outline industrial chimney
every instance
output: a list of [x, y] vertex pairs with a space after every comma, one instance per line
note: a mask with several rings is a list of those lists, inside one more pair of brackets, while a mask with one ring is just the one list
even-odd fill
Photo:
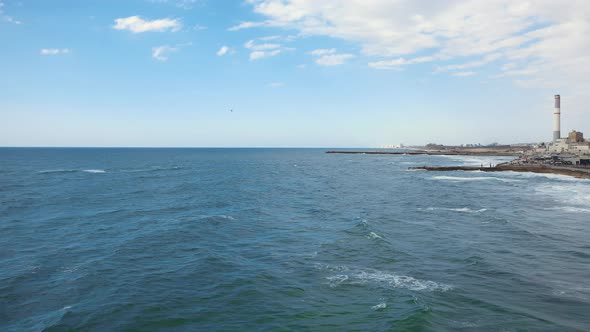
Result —
[[555, 95], [555, 102], [554, 117], [554, 121], [553, 140], [554, 142], [558, 140], [561, 137], [560, 132], [560, 95]]

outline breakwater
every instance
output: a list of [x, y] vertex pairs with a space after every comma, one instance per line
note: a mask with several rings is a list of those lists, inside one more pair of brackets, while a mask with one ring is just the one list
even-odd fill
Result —
[[569, 167], [563, 166], [535, 165], [516, 165], [503, 164], [493, 167], [484, 167], [462, 166], [450, 166], [446, 167], [430, 166], [410, 167], [409, 169], [417, 170], [436, 171], [472, 171], [495, 172], [509, 171], [518, 172], [523, 172], [544, 173], [564, 175], [585, 179], [590, 179], [590, 168]]

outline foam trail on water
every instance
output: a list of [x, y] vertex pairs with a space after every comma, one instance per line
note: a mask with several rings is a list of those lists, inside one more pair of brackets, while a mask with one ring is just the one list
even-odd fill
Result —
[[97, 169], [85, 169], [87, 170], [82, 170], [82, 172], [91, 173], [106, 173], [106, 171], [105, 170]]
[[379, 310], [385, 309], [387, 306], [387, 304], [385, 303], [381, 303], [371, 307], [371, 309], [376, 311]]
[[459, 208], [450, 208], [434, 207], [430, 207], [425, 209], [420, 208], [417, 210], [425, 210], [429, 211], [442, 210], [457, 212], [470, 213], [479, 213], [487, 211], [487, 209], [485, 208], [475, 210], [467, 207]]
[[467, 177], [445, 176], [435, 176], [430, 179], [436, 180], [449, 181], [456, 182], [477, 181], [488, 181], [492, 180], [504, 182], [521, 182], [521, 180], [513, 179], [507, 179], [495, 177]]
[[319, 268], [334, 271], [340, 273], [326, 277], [330, 287], [338, 287], [344, 285], [375, 285], [390, 288], [397, 288], [408, 289], [414, 291], [447, 291], [453, 289], [453, 286], [428, 280], [422, 280], [414, 278], [410, 276], [401, 275], [372, 269], [351, 269], [345, 266], [333, 266], [326, 264], [322, 265], [317, 265]]

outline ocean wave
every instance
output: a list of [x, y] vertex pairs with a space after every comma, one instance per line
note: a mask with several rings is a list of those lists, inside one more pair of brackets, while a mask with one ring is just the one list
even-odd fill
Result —
[[381, 236], [373, 232], [370, 232], [367, 236], [368, 239], [374, 239], [372, 240], [380, 239], [384, 239]]
[[56, 169], [52, 170], [44, 170], [37, 172], [41, 174], [59, 173], [67, 173], [78, 172], [78, 170], [70, 169]]
[[528, 178], [526, 179], [535, 178], [545, 178], [547, 179], [567, 182], [578, 182], [576, 183], [590, 182], [590, 179], [581, 179], [566, 175], [547, 173], [520, 172], [508, 171], [504, 172], [498, 173], [498, 175], [510, 176], [520, 178]]
[[469, 156], [447, 155], [437, 155], [437, 157], [441, 157], [457, 161], [462, 162], [462, 166], [477, 166], [484, 165], [484, 166], [492, 164], [497, 164], [514, 160], [517, 157], [503, 157], [483, 156]]
[[101, 169], [81, 169], [83, 170], [77, 169], [56, 169], [52, 170], [44, 170], [37, 172], [41, 174], [61, 173], [74, 173], [78, 172], [93, 173], [106, 173], [106, 171]]
[[444, 176], [435, 176], [430, 179], [437, 180], [450, 181], [455, 182], [476, 181], [488, 181], [492, 180], [504, 182], [521, 182], [521, 180], [513, 179], [509, 179], [494, 177], [466, 177]]
[[380, 303], [376, 305], [371, 307], [371, 309], [376, 311], [384, 309], [388, 306], [387, 305], [386, 303]]
[[565, 182], [559, 185], [555, 184], [547, 184], [541, 185], [535, 188], [536, 192], [552, 197], [555, 201], [563, 203], [563, 206], [582, 206], [587, 207], [590, 202], [590, 187], [585, 183], [578, 183], [574, 182], [566, 183]]
[[417, 210], [425, 210], [429, 211], [442, 210], [457, 212], [470, 213], [479, 213], [487, 211], [487, 209], [486, 208], [478, 209], [477, 210], [466, 207], [460, 208], [450, 208], [434, 207], [430, 207], [425, 209], [420, 208]]
[[212, 215], [214, 216], [209, 216], [203, 217], [199, 220], [213, 224], [219, 224], [224, 222], [233, 221], [235, 220], [235, 218], [229, 215]]
[[131, 169], [123, 170], [122, 172], [128, 173], [155, 172], [167, 171], [178, 170], [183, 169], [183, 167], [177, 166], [173, 166], [171, 167], [157, 167], [141, 169]]
[[571, 206], [559, 206], [557, 207], [545, 208], [545, 210], [557, 210], [574, 213], [586, 213], [590, 212], [590, 209], [588, 208], [577, 207]]
[[86, 170], [82, 170], [82, 172], [89, 173], [106, 173], [106, 171], [105, 170], [97, 169], [84, 169]]
[[372, 269], [351, 269], [345, 266], [333, 266], [326, 264], [321, 264], [317, 266], [321, 269], [325, 269], [339, 273], [326, 277], [329, 286], [334, 288], [345, 285], [375, 285], [388, 288], [405, 289], [416, 291], [440, 291], [444, 292], [453, 289], [453, 286], [428, 280], [417, 279], [410, 276], [401, 275]]

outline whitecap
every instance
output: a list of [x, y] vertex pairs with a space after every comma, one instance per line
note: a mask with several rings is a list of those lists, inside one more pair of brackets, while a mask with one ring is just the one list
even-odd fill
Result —
[[106, 171], [105, 170], [97, 169], [84, 169], [86, 170], [82, 170], [82, 172], [91, 173], [106, 173]]
[[422, 280], [407, 276], [370, 269], [358, 270], [350, 269], [344, 266], [331, 266], [326, 264], [318, 266], [330, 270], [339, 271], [339, 274], [326, 277], [330, 287], [338, 287], [342, 285], [361, 285], [372, 284], [390, 288], [397, 288], [406, 289], [414, 291], [447, 291], [453, 289], [453, 286], [428, 280]]
[[[487, 211], [487, 209], [486, 208], [478, 209], [472, 209], [467, 207], [459, 208], [451, 208], [433, 207], [429, 207], [429, 208], [424, 209], [429, 211], [442, 210], [457, 212], [470, 213], [479, 213]], [[424, 210], [420, 208], [419, 208], [419, 210]]]
[[373, 232], [370, 232], [367, 236], [368, 239], [381, 239], [383, 238], [379, 235]]
[[379, 310], [385, 309], [387, 306], [387, 304], [385, 303], [381, 303], [371, 307], [371, 309], [376, 311]]

